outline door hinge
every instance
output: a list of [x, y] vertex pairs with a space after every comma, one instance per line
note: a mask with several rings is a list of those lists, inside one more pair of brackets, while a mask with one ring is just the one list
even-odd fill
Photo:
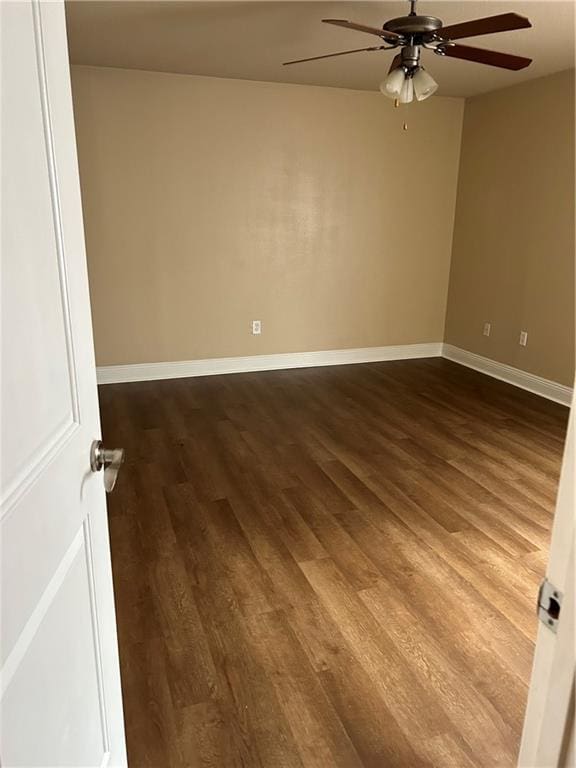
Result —
[[539, 618], [552, 632], [556, 633], [560, 614], [563, 596], [561, 592], [545, 577], [541, 582], [538, 594], [537, 613]]

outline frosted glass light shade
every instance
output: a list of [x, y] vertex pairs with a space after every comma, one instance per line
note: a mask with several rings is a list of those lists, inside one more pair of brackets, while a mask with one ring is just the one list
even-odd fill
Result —
[[399, 101], [401, 104], [405, 104], [409, 103], [413, 100], [414, 90], [412, 78], [406, 77], [399, 96]]
[[420, 67], [413, 77], [413, 84], [414, 90], [417, 100], [421, 101], [431, 96], [438, 89], [438, 85], [428, 72]]
[[400, 94], [405, 81], [405, 73], [403, 67], [398, 67], [391, 72], [386, 79], [380, 85], [380, 89], [382, 93], [390, 98], [396, 99], [400, 97]]

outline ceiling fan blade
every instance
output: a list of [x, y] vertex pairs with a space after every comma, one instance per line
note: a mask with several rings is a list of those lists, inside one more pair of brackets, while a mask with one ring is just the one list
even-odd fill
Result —
[[400, 36], [394, 32], [378, 28], [352, 22], [347, 20], [333, 19], [323, 19], [322, 22], [358, 31], [360, 31], [379, 36], [379, 37], [394, 40], [398, 39]]
[[452, 40], [506, 31], [509, 31], [532, 27], [531, 22], [527, 18], [515, 13], [506, 13], [500, 15], [479, 19], [443, 27], [437, 32], [443, 39]]
[[285, 62], [284, 61], [283, 66], [301, 63], [345, 55], [353, 53], [371, 51], [376, 51], [381, 50], [384, 46], [367, 47], [369, 48], [356, 49], [339, 52], [328, 54], [307, 58]]
[[519, 70], [529, 66], [533, 59], [479, 48], [456, 44], [443, 49], [444, 55], [451, 57], [480, 63], [511, 70]]
[[402, 58], [401, 54], [397, 54], [392, 61], [388, 73], [389, 74], [400, 66], [402, 62]]

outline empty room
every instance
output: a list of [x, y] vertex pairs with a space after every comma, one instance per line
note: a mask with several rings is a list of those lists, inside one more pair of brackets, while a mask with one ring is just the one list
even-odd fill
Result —
[[285, 2], [24, 0], [0, 3], [2, 48], [2, 283], [1, 646], [0, 761], [5, 768], [513, 768], [574, 768], [574, 521], [575, 517], [573, 395], [575, 359], [575, 7], [568, 1]]

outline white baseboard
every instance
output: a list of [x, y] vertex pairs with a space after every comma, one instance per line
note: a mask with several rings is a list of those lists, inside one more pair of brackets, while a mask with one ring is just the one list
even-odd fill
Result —
[[443, 344], [442, 357], [457, 363], [541, 396], [567, 406], [571, 406], [572, 396], [572, 388], [535, 375], [448, 344]]
[[442, 356], [452, 361], [564, 405], [570, 405], [572, 397], [571, 388], [451, 345], [439, 343], [418, 344], [265, 355], [196, 360], [97, 367], [97, 380], [99, 384], [121, 383], [248, 372], [324, 366], [436, 357]]
[[442, 343], [424, 343], [419, 344], [293, 353], [197, 360], [97, 367], [97, 382], [103, 384], [144, 381], [247, 372], [374, 362], [408, 359], [438, 357], [442, 354]]

